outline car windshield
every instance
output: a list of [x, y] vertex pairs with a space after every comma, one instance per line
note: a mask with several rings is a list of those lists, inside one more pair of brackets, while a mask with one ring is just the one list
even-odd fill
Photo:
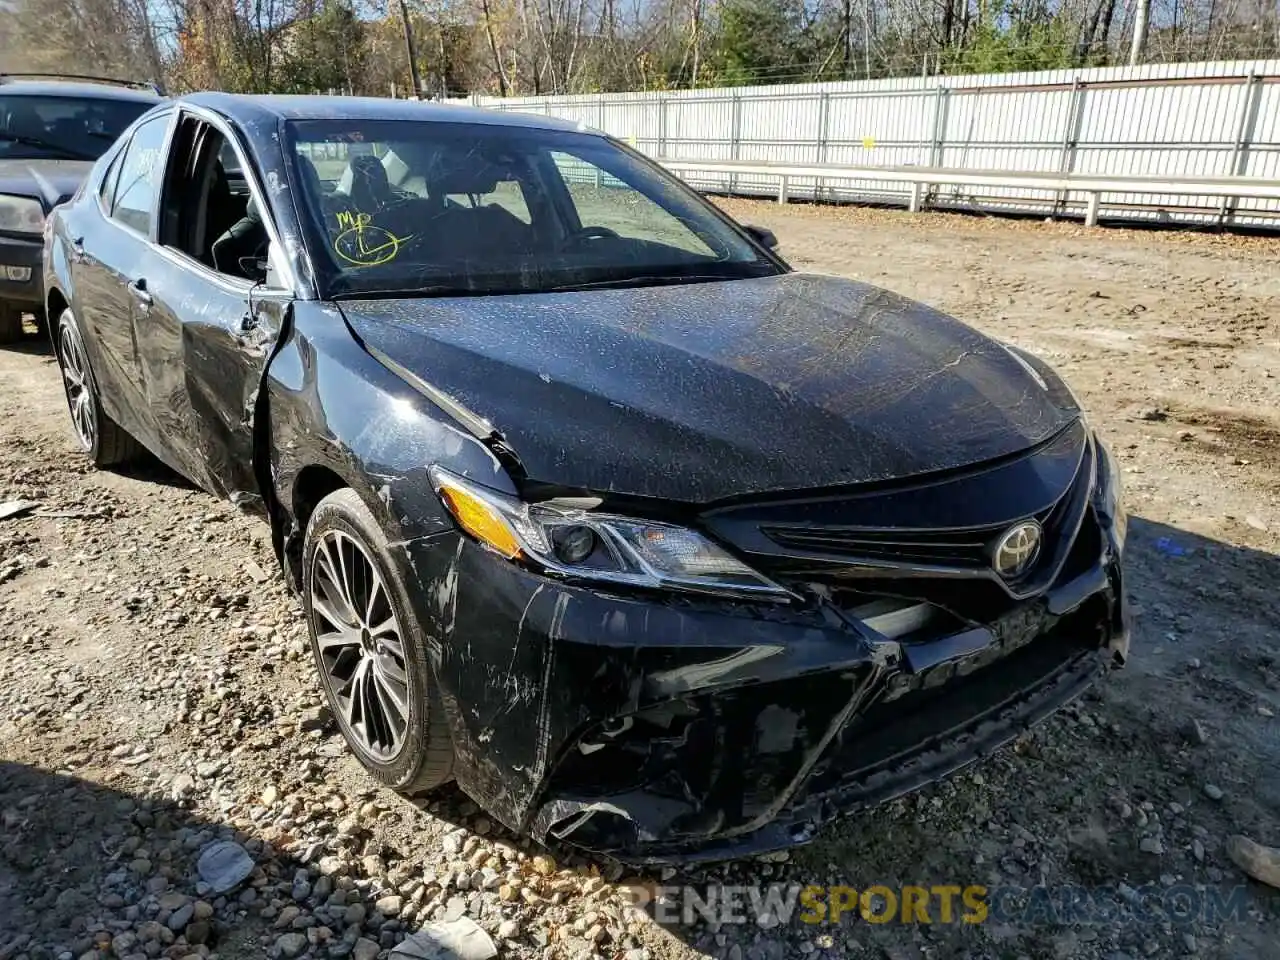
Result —
[[494, 124], [395, 121], [292, 121], [290, 138], [309, 211], [309, 241], [322, 282], [330, 296], [522, 293], [602, 286], [622, 286], [761, 276], [781, 270], [704, 201], [667, 174], [600, 135]]
[[104, 152], [127, 126], [151, 105], [144, 101], [90, 97], [27, 95], [0, 95], [0, 159], [75, 159], [94, 160]]

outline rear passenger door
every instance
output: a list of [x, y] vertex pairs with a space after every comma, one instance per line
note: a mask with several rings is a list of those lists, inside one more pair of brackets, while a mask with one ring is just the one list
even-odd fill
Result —
[[105, 411], [128, 431], [149, 446], [155, 446], [155, 428], [142, 382], [134, 327], [135, 313], [145, 307], [145, 294], [136, 283], [153, 232], [162, 159], [172, 115], [163, 113], [140, 124], [104, 179], [98, 194], [98, 214], [79, 219], [74, 223], [79, 260], [75, 267], [75, 309], [93, 357], [95, 374]]
[[[144, 261], [142, 273], [150, 300], [148, 312], [137, 319], [136, 334], [150, 408], [175, 465], [205, 488], [250, 509], [261, 507], [253, 460], [253, 424], [258, 387], [292, 295], [278, 251], [272, 249], [273, 231], [263, 197], [227, 126], [184, 110], [177, 122], [165, 172], [156, 242]], [[260, 226], [254, 227], [246, 204], [251, 198], [261, 214]]]

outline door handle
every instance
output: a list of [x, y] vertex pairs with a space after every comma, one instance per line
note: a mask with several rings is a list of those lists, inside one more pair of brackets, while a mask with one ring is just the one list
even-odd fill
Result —
[[128, 287], [135, 300], [144, 308], [149, 308], [153, 302], [152, 295], [148, 292], [145, 278], [140, 278], [137, 280], [129, 283]]
[[74, 260], [81, 263], [85, 258], [84, 237], [77, 237], [71, 240], [71, 247]]

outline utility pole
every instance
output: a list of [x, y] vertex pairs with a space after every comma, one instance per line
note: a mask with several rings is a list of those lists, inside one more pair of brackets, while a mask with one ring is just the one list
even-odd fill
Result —
[[851, 64], [853, 53], [852, 26], [852, 0], [844, 0], [842, 31], [843, 36], [842, 69], [841, 78], [845, 80], [850, 79]]
[[1148, 28], [1150, 0], [1136, 0], [1136, 8], [1131, 50], [1130, 53], [1129, 66], [1137, 66], [1141, 61]]
[[445, 34], [446, 26], [442, 18], [438, 26], [439, 85], [441, 103], [447, 100], [447, 68], [448, 62], [445, 47]]
[[414, 97], [421, 99], [422, 93], [422, 88], [416, 55], [415, 45], [412, 32], [410, 17], [405, 0], [398, 0], [403, 22], [406, 50], [409, 66], [412, 91]]
[[694, 0], [691, 19], [692, 37], [692, 55], [691, 88], [697, 88], [700, 63], [701, 28], [702, 20], [702, 0]]

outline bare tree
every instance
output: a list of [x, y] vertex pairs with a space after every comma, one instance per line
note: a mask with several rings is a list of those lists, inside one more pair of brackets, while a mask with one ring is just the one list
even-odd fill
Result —
[[419, 71], [416, 48], [414, 40], [411, 18], [405, 0], [398, 0], [400, 14], [402, 22], [405, 48], [413, 96], [422, 97], [422, 85]]

